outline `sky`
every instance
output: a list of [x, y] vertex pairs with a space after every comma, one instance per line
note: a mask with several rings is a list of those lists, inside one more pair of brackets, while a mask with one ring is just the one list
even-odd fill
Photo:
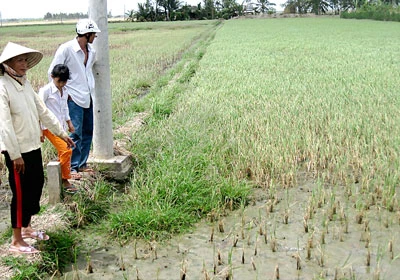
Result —
[[[89, 2], [89, 0], [0, 0], [0, 13], [2, 19], [29, 18], [43, 18], [46, 13], [49, 12], [53, 14], [64, 13], [76, 13], [78, 12], [87, 13]], [[122, 15], [129, 10], [137, 10], [137, 3], [144, 3], [146, 0], [107, 0], [107, 10], [114, 16]], [[182, 3], [187, 3], [191, 5], [196, 5], [204, 0], [181, 0]], [[280, 10], [278, 7], [280, 2], [286, 2], [283, 0], [273, 0], [269, 2], [273, 2], [277, 4], [276, 9]]]
[[[43, 18], [46, 13], [49, 12], [53, 14], [64, 13], [76, 13], [78, 12], [87, 13], [88, 10], [89, 0], [0, 0], [0, 11], [2, 19], [29, 18]], [[146, 0], [107, 0], [107, 10], [114, 16], [122, 15], [129, 10], [137, 10], [137, 3], [144, 3]], [[186, 2], [189, 4], [196, 4], [203, 0], [180, 0], [184, 3]]]

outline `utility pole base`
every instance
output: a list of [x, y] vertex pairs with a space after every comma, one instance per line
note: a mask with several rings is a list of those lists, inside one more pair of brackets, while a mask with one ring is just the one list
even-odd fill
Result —
[[132, 160], [131, 156], [122, 155], [118, 155], [108, 159], [97, 159], [93, 157], [89, 157], [87, 163], [92, 166], [96, 169], [107, 178], [118, 181], [122, 181], [127, 180], [133, 169], [132, 164]]

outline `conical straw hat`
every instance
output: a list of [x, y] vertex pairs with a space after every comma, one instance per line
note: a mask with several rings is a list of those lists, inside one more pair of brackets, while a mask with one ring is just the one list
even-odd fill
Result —
[[4, 49], [0, 57], [0, 64], [12, 58], [22, 54], [26, 54], [28, 56], [27, 60], [28, 66], [29, 69], [33, 67], [40, 62], [43, 56], [44, 55], [40, 52], [36, 50], [25, 47], [15, 43], [9, 42], [8, 43]]

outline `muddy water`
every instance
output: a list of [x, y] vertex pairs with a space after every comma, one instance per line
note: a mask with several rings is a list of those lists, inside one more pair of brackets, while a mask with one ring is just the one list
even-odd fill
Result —
[[[362, 197], [358, 192], [356, 184], [351, 190], [351, 195], [341, 187], [330, 188], [317, 185], [312, 179], [304, 179], [297, 187], [286, 190], [274, 191], [256, 190], [254, 201], [243, 209], [233, 211], [221, 216], [219, 221], [211, 222], [210, 218], [199, 223], [192, 231], [162, 243], [131, 242], [122, 246], [109, 243], [106, 238], [89, 236], [86, 241], [86, 247], [92, 248], [83, 253], [74, 267], [69, 267], [61, 279], [157, 279], [161, 280], [182, 279], [228, 279], [229, 275], [234, 279], [341, 279], [400, 279], [400, 254], [399, 235], [400, 231], [399, 218], [396, 212], [389, 212], [377, 203], [360, 214], [359, 202]], [[92, 269], [92, 274], [87, 269], [89, 261]]]

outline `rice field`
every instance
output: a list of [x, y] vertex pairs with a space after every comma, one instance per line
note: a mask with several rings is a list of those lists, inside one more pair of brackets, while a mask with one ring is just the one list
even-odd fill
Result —
[[[121, 248], [113, 247], [100, 256], [102, 260], [108, 256], [115, 264], [115, 257], [125, 256], [124, 268], [117, 271], [99, 265], [92, 278], [102, 276], [151, 279], [258, 279], [265, 275], [270, 279], [391, 279], [398, 274], [398, 251], [395, 245], [399, 241], [400, 211], [397, 195], [399, 180], [399, 98], [397, 91], [400, 78], [400, 59], [397, 54], [400, 38], [399, 23], [349, 20], [332, 17], [235, 20], [224, 21], [217, 29], [214, 25], [179, 26], [175, 29], [152, 25], [118, 27], [118, 31], [110, 36], [114, 123], [116, 128], [128, 121], [136, 112], [151, 111], [151, 117], [145, 121], [144, 128], [131, 135], [130, 151], [134, 154], [137, 165], [124, 197], [117, 199], [107, 222], [107, 234], [128, 242]], [[178, 234], [167, 243], [159, 244], [165, 258], [155, 257], [152, 243], [139, 243], [139, 256], [129, 256], [135, 238], [153, 239], [168, 236], [172, 233]], [[188, 247], [186, 253], [173, 254], [171, 247]], [[88, 247], [87, 251], [94, 261], [100, 252]], [[54, 48], [65, 37], [52, 41]], [[83, 270], [87, 260], [81, 260], [79, 269]], [[145, 92], [145, 98], [133, 98]], [[205, 218], [201, 224], [195, 224], [200, 218]], [[38, 81], [41, 76], [32, 71]], [[184, 230], [196, 226], [192, 231]]]
[[[225, 22], [209, 45], [186, 91], [180, 94], [175, 111], [158, 126], [145, 131], [138, 141], [136, 153], [145, 157], [153, 151], [157, 152], [146, 163], [146, 193], [152, 193], [154, 198], [166, 192], [162, 197], [174, 205], [171, 192], [184, 183], [174, 175], [201, 172], [209, 180], [201, 186], [211, 185], [220, 191], [221, 181], [245, 182], [266, 191], [265, 210], [283, 200], [273, 218], [263, 215], [256, 221], [270, 223], [271, 228], [278, 228], [293, 215], [301, 214], [285, 230], [275, 233], [281, 237], [277, 243], [291, 243], [290, 248], [298, 248], [299, 258], [320, 268], [304, 275], [305, 279], [317, 277], [333, 279], [334, 275], [340, 278], [389, 277], [395, 258], [387, 260], [389, 245], [398, 239], [397, 230], [399, 225], [397, 192], [398, 188], [398, 98], [396, 87], [399, 80], [399, 59], [395, 56], [399, 31], [395, 24], [369, 21], [346, 21], [335, 18], [312, 19], [242, 20]], [[335, 228], [332, 238], [333, 249], [326, 252], [321, 240], [314, 245], [319, 258], [311, 254], [309, 240], [318, 232], [321, 237], [329, 233], [330, 224]], [[297, 193], [288, 195], [292, 199], [285, 199], [285, 189], [300, 188], [306, 178], [308, 195], [303, 197]], [[132, 225], [134, 221], [124, 217], [125, 213], [117, 213], [114, 220]], [[331, 259], [343, 260], [328, 264], [324, 260], [324, 255], [334, 254]], [[392, 234], [377, 234], [389, 225], [393, 225]], [[366, 236], [370, 233], [377, 238], [370, 248]], [[345, 224], [360, 225], [350, 235]], [[288, 234], [301, 231], [307, 234], [294, 236], [287, 242]], [[371, 265], [371, 253], [374, 259], [373, 269], [361, 270]], [[133, 185], [143, 186], [141, 178], [137, 178]], [[295, 279], [296, 271], [293, 264], [290, 279]], [[263, 274], [254, 273], [243, 279], [250, 279]], [[374, 229], [370, 232], [369, 221], [374, 220]], [[210, 262], [217, 257], [216, 253], [207, 257]], [[355, 240], [359, 240], [361, 246], [354, 247]], [[273, 265], [268, 267], [272, 278], [273, 274]], [[140, 197], [142, 189], [133, 191]], [[335, 273], [335, 265], [347, 271], [339, 270]], [[155, 146], [146, 147], [150, 140]], [[138, 209], [146, 206], [139, 202]]]

